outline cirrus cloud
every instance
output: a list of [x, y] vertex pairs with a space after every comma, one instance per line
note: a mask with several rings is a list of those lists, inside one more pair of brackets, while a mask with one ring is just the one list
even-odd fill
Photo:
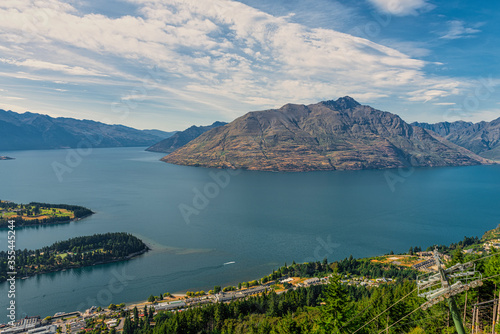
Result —
[[421, 11], [426, 11], [430, 10], [434, 8], [434, 6], [428, 3], [427, 0], [367, 0], [379, 10], [383, 12], [398, 16], [417, 15]]
[[[181, 106], [179, 110], [191, 114], [203, 110], [230, 120], [248, 109], [275, 107], [289, 102], [306, 103], [347, 95], [371, 100], [401, 95], [411, 101], [429, 101], [459, 93], [468, 84], [459, 80], [443, 77], [429, 77], [425, 71], [427, 63], [398, 50], [358, 37], [331, 29], [310, 27], [294, 22], [290, 16], [275, 16], [237, 1], [223, 0], [125, 0], [137, 7], [137, 11], [124, 16], [112, 17], [97, 13], [83, 13], [63, 1], [51, 0], [36, 2], [25, 0], [8, 0], [0, 4], [0, 43], [6, 48], [0, 48], [0, 56], [9, 67], [0, 74], [0, 78], [34, 81], [33, 87], [42, 80], [58, 86], [55, 91], [65, 95], [90, 93], [84, 97], [110, 103], [124, 96], [135, 96], [127, 93], [140, 83], [149, 68], [157, 68], [161, 76], [156, 88], [164, 94], [149, 94], [145, 101], [152, 101], [166, 109]], [[408, 15], [431, 6], [424, 0], [395, 1], [370, 0], [381, 8], [397, 15]]]

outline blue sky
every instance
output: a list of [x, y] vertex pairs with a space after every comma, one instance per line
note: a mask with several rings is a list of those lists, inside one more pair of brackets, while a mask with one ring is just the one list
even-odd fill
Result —
[[500, 3], [496, 1], [372, 0], [337, 1], [332, 0], [111, 0], [3, 0], [0, 4], [0, 108], [21, 112], [27, 111], [127, 125], [144, 129], [181, 130], [193, 124], [204, 125], [217, 120], [230, 121], [249, 111], [279, 107], [287, 103], [313, 103], [349, 95], [361, 103], [398, 114], [406, 121], [420, 121], [491, 120], [500, 116]]

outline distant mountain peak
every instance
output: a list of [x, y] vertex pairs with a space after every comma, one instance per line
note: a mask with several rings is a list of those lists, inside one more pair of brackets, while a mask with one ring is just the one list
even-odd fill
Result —
[[167, 137], [168, 133], [159, 130], [145, 131], [135, 129], [121, 125], [110, 125], [93, 121], [59, 117], [55, 118], [48, 115], [33, 113], [28, 111], [21, 114], [11, 111], [0, 110], [0, 150], [21, 150], [71, 148], [79, 147], [82, 142], [87, 143], [90, 139], [92, 147], [112, 147], [145, 146], [150, 145]]
[[227, 123], [219, 121], [215, 121], [213, 124], [206, 126], [192, 126], [183, 131], [179, 131], [172, 136], [157, 143], [146, 149], [146, 151], [168, 153], [172, 152], [198, 137], [205, 132], [218, 127], [226, 125]]
[[446, 139], [475, 153], [487, 159], [500, 160], [500, 118], [489, 122], [484, 121], [476, 123], [461, 121], [451, 122], [442, 122], [433, 124], [425, 123], [412, 123], [412, 125], [421, 127], [427, 130], [431, 130]]
[[356, 108], [356, 107], [362, 105], [350, 96], [343, 96], [345, 97], [341, 97], [336, 100], [332, 100], [321, 102], [325, 105], [329, 107], [332, 107], [337, 110], [346, 110]]
[[309, 105], [287, 104], [281, 108], [259, 111], [252, 111], [224, 126], [210, 130], [164, 157], [163, 161], [181, 165], [275, 171], [346, 170], [384, 168], [396, 168], [408, 166], [430, 167], [435, 166], [474, 165], [490, 162], [474, 154], [422, 129], [413, 127], [405, 122], [397, 115], [377, 110], [368, 106], [363, 106], [349, 96]]

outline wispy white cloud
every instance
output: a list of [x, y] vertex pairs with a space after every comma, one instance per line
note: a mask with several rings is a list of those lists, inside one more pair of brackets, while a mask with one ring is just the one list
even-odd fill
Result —
[[447, 21], [448, 29], [445, 33], [444, 32], [440, 38], [445, 39], [452, 39], [469, 38], [482, 31], [477, 29], [481, 24], [476, 25], [473, 27], [466, 27], [465, 22], [459, 20]]
[[28, 67], [35, 70], [48, 70], [62, 72], [71, 75], [98, 76], [108, 76], [95, 70], [83, 68], [79, 66], [70, 66], [62, 64], [56, 64], [48, 62], [37, 60], [32, 59], [22, 60], [23, 61], [8, 59], [0, 58], [0, 62], [18, 66], [23, 67]]
[[427, 0], [367, 0], [371, 3], [379, 10], [383, 12], [398, 16], [415, 15], [422, 11], [427, 11], [433, 9], [434, 5], [428, 3]]
[[7, 100], [24, 100], [24, 98], [23, 97], [9, 96], [0, 96], [0, 99]]
[[465, 89], [471, 87], [471, 83], [467, 83], [451, 79], [440, 82], [438, 80], [434, 79], [429, 81], [430, 85], [423, 89], [408, 92], [407, 96], [409, 101], [426, 102], [437, 99], [447, 97], [454, 95], [458, 95], [464, 92]]
[[[415, 57], [427, 56], [428, 50], [419, 45], [401, 42], [388, 43], [389, 47], [331, 29], [311, 28], [293, 21], [293, 16], [275, 16], [236, 1], [224, 0], [126, 0], [138, 7], [138, 12], [125, 16], [114, 18], [99, 14], [82, 14], [70, 5], [58, 0], [35, 2], [28, 0], [6, 0], [0, 4], [0, 42], [7, 50], [0, 48], [0, 57], [8, 68], [1, 69], [0, 77], [65, 85], [55, 89], [69, 96], [77, 90], [79, 95], [93, 87], [107, 86], [98, 91], [100, 102], [130, 101], [145, 97], [134, 92], [135, 87], [143, 85], [148, 68], [156, 67], [161, 80], [155, 83], [156, 88], [171, 101], [148, 92], [147, 101], [179, 106], [189, 113], [200, 113], [206, 110], [221, 111], [229, 120], [250, 109], [279, 106], [288, 102], [306, 103], [350, 94], [359, 100], [402, 96], [416, 102], [435, 100], [459, 93], [468, 83], [445, 77], [427, 77], [425, 70], [428, 63]], [[381, 10], [397, 15], [411, 15], [430, 8], [429, 2], [422, 0], [394, 1], [370, 0]], [[89, 94], [88, 99], [95, 99], [96, 94]], [[6, 51], [16, 49], [15, 53]]]

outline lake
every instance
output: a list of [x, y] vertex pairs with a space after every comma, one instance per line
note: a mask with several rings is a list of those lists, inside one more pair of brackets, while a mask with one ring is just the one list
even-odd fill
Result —
[[[333, 172], [282, 173], [246, 171], [228, 173], [220, 170], [170, 165], [159, 161], [163, 154], [144, 152], [144, 148], [113, 148], [79, 152], [67, 150], [7, 152], [17, 160], [0, 161], [0, 199], [23, 203], [34, 201], [82, 205], [96, 212], [92, 217], [68, 224], [18, 229], [16, 248], [39, 248], [71, 237], [109, 232], [130, 232], [144, 240], [154, 250], [129, 261], [70, 270], [18, 280], [16, 284], [17, 315], [51, 315], [60, 311], [83, 310], [93, 305], [106, 306], [111, 303], [132, 302], [146, 299], [151, 294], [170, 292], [209, 290], [215, 285], [228, 285], [260, 278], [285, 263], [319, 260], [338, 260], [350, 256], [363, 257], [395, 252], [406, 252], [412, 246], [427, 247], [436, 244], [447, 244], [461, 240], [466, 236], [478, 236], [500, 224], [500, 166], [483, 166], [402, 170], [337, 171]], [[5, 310], [7, 305], [7, 282], [0, 285], [0, 309]], [[0, 232], [0, 248], [7, 251], [7, 231]], [[7, 322], [6, 311], [0, 313], [0, 322]]]

